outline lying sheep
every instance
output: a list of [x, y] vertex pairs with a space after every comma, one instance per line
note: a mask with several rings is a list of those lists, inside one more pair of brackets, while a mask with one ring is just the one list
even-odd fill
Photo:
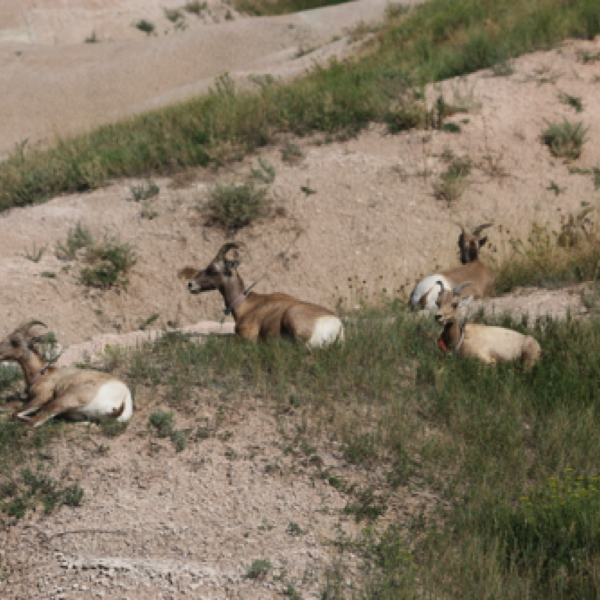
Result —
[[478, 226], [470, 232], [461, 224], [456, 223], [462, 229], [458, 241], [462, 266], [442, 271], [436, 274], [425, 277], [416, 285], [411, 294], [409, 303], [412, 308], [425, 308], [431, 310], [435, 309], [439, 291], [438, 285], [441, 281], [442, 289], [451, 290], [465, 281], [471, 281], [474, 286], [472, 291], [475, 298], [485, 298], [493, 296], [495, 291], [495, 280], [492, 274], [479, 257], [479, 251], [487, 241], [487, 236], [482, 236], [483, 230], [492, 226], [492, 223], [486, 223]]
[[472, 296], [465, 299], [461, 298], [461, 291], [473, 282], [465, 282], [451, 291], [444, 290], [442, 282], [439, 282], [440, 290], [437, 301], [438, 309], [434, 319], [444, 327], [437, 343], [443, 351], [456, 353], [461, 356], [471, 356], [489, 364], [501, 363], [522, 360], [526, 369], [530, 369], [541, 359], [541, 349], [539, 343], [531, 336], [522, 334], [512, 330], [504, 328], [471, 323], [460, 324], [457, 315], [459, 309], [473, 300]]
[[235, 328], [236, 334], [243, 339], [254, 341], [258, 339], [264, 340], [275, 337], [287, 336], [304, 341], [308, 348], [325, 347], [344, 338], [343, 324], [337, 316], [326, 308], [300, 300], [292, 296], [280, 293], [260, 294], [249, 291], [255, 284], [246, 289], [237, 269], [240, 261], [226, 258], [229, 251], [240, 247], [239, 243], [227, 243], [220, 248], [216, 256], [205, 269], [199, 270], [189, 266], [180, 272], [180, 276], [189, 279], [188, 290], [193, 294], [216, 290], [220, 291], [225, 303], [225, 314], [232, 314], [236, 323]]
[[111, 417], [120, 422], [129, 421], [133, 412], [132, 397], [127, 385], [112, 375], [94, 370], [69, 367], [60, 368], [51, 366], [43, 359], [37, 345], [43, 340], [30, 332], [35, 325], [46, 326], [40, 321], [30, 319], [20, 325], [0, 343], [0, 361], [14, 361], [20, 365], [26, 381], [29, 400], [25, 406], [15, 411], [12, 417], [35, 427], [42, 425], [45, 421], [59, 414], [64, 414], [76, 420], [88, 418]]

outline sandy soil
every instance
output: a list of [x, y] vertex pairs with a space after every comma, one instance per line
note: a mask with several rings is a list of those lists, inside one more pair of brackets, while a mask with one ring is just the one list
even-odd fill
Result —
[[[329, 56], [342, 56], [353, 49], [347, 30], [360, 21], [370, 22], [381, 19], [388, 0], [371, 0], [273, 18], [244, 18], [222, 0], [209, 0], [200, 17], [183, 11], [184, 26], [177, 28], [165, 15], [164, 9], [179, 9], [188, 3], [183, 0], [57, 0], [41, 3], [30, 0], [7, 0], [0, 5], [0, 80], [4, 92], [0, 110], [0, 157], [12, 151], [16, 144], [49, 141], [136, 113], [187, 98], [213, 87], [214, 77], [227, 73], [241, 85], [249, 85], [247, 76], [265, 74], [287, 77], [297, 74]], [[156, 26], [154, 35], [148, 35], [134, 26], [141, 20], [146, 20]], [[94, 34], [98, 43], [85, 43]]]
[[[456, 243], [459, 230], [450, 220], [475, 224], [493, 220], [483, 261], [511, 256], [510, 238], [526, 238], [533, 223], [557, 230], [561, 216], [600, 199], [590, 174], [568, 172], [571, 166], [583, 170], [600, 166], [600, 62], [581, 63], [580, 51], [600, 52], [600, 41], [568, 43], [553, 52], [532, 54], [515, 61], [514, 74], [501, 78], [487, 71], [428, 90], [431, 100], [442, 90], [447, 100], [469, 108], [451, 119], [463, 128], [460, 134], [414, 131], [393, 137], [377, 126], [346, 142], [318, 145], [315, 139], [292, 140], [303, 148], [304, 159], [293, 165], [282, 160], [281, 147], [267, 148], [260, 157], [277, 170], [270, 194], [277, 212], [234, 236], [247, 244], [240, 269], [248, 284], [264, 275], [256, 291], [283, 291], [330, 306], [354, 307], [362, 299], [404, 295], [421, 275], [458, 264]], [[141, 390], [137, 412], [126, 435], [106, 441], [92, 425], [73, 425], [52, 450], [48, 468], [67, 482], [81, 482], [87, 501], [81, 508], [62, 508], [50, 518], [37, 514], [18, 523], [2, 522], [0, 594], [4, 598], [279, 598], [286, 582], [293, 582], [304, 598], [318, 598], [334, 559], [329, 541], [338, 522], [349, 533], [356, 527], [341, 511], [347, 499], [315, 474], [318, 470], [299, 453], [285, 454], [291, 435], [257, 399], [242, 397], [223, 399], [199, 389], [195, 408], [176, 412], [182, 430], [210, 424], [216, 434], [177, 453], [170, 442], [145, 433], [148, 413], [169, 407], [160, 390]], [[211, 15], [186, 17], [187, 30], [165, 32], [164, 7], [178, 7], [178, 2], [57, 2], [0, 4], [0, 77], [7, 92], [0, 107], [0, 155], [24, 139], [46, 140], [204, 90], [221, 72], [291, 75], [307, 67], [313, 59], [349, 51], [344, 33], [354, 22], [380, 19], [386, 2], [368, 1], [276, 19], [223, 18], [225, 7], [210, 2]], [[156, 180], [161, 192], [148, 203], [157, 216], [146, 219], [142, 205], [133, 201], [130, 187], [144, 182], [124, 179], [92, 193], [59, 197], [43, 205], [0, 213], [0, 336], [30, 316], [46, 322], [67, 350], [60, 360], [65, 364], [102, 351], [107, 344], [136, 343], [150, 332], [135, 333], [153, 315], [155, 329], [179, 327], [198, 334], [231, 332], [231, 319], [224, 319], [219, 295], [190, 296], [176, 272], [184, 265], [205, 266], [223, 242], [233, 238], [207, 224], [199, 207], [217, 181], [241, 181], [258, 162], [254, 157], [221, 172], [194, 170], [172, 179]], [[77, 281], [82, 262], [59, 260], [54, 249], [80, 221], [98, 237], [115, 236], [134, 246], [139, 259], [125, 288], [104, 291], [87, 288]], [[580, 299], [586, 288], [579, 286], [567, 291], [528, 290], [484, 303], [488, 310], [556, 316], [587, 313]], [[552, 157], [539, 138], [547, 123], [564, 119], [583, 121], [590, 129], [582, 158], [570, 165]], [[443, 155], [449, 151], [472, 158], [475, 167], [465, 194], [451, 206], [435, 198], [433, 187], [446, 166]], [[433, 494], [400, 488], [391, 499], [397, 513], [411, 514], [437, 501]], [[318, 453], [332, 472], [357, 478], [333, 442], [317, 439]], [[263, 581], [244, 577], [254, 559], [268, 559], [275, 568]], [[130, 25], [140, 17], [160, 23], [159, 36], [149, 38]], [[582, 99], [584, 110], [580, 115], [561, 101], [561, 91]], [[302, 47], [320, 46], [316, 54], [294, 58]], [[307, 533], [296, 537], [286, 531], [293, 522]], [[82, 43], [94, 30], [102, 43]], [[225, 405], [228, 418], [216, 423]], [[44, 247], [40, 261], [31, 260]]]

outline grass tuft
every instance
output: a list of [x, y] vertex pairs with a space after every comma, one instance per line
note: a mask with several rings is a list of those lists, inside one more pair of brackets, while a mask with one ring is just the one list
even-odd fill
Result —
[[548, 145], [553, 155], [560, 158], [564, 158], [568, 160], [574, 160], [580, 157], [583, 148], [583, 144], [587, 141], [587, 135], [589, 127], [585, 128], [582, 122], [574, 123], [564, 120], [563, 123], [559, 123], [549, 124], [542, 134], [542, 139], [545, 144]]

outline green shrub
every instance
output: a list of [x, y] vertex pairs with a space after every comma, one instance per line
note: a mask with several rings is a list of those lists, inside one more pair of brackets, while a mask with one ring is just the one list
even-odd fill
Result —
[[268, 560], [260, 559], [255, 559], [246, 573], [246, 577], [250, 579], [264, 579], [268, 573], [272, 570], [272, 564]]
[[147, 180], [139, 185], [133, 185], [129, 187], [132, 194], [132, 199], [137, 202], [147, 200], [159, 194], [160, 188], [156, 183], [151, 180]]
[[434, 191], [437, 198], [446, 201], [449, 206], [462, 196], [468, 184], [467, 178], [471, 171], [472, 167], [472, 160], [466, 156], [461, 157], [453, 157], [445, 172], [440, 175], [439, 179], [434, 185]]
[[210, 198], [201, 206], [210, 222], [229, 230], [238, 230], [248, 225], [254, 221], [269, 214], [270, 203], [267, 197], [268, 188], [255, 186], [254, 182], [240, 184], [217, 184], [210, 193]]
[[159, 412], [152, 413], [149, 418], [149, 424], [155, 428], [157, 432], [157, 436], [162, 438], [169, 437], [175, 446], [177, 452], [183, 451], [187, 445], [187, 436], [185, 433], [174, 428], [174, 416], [172, 412], [157, 411]]
[[69, 228], [65, 243], [57, 243], [55, 253], [58, 258], [72, 260], [76, 257], [77, 251], [92, 246], [94, 242], [91, 231], [80, 222], [78, 222], [74, 228]]
[[39, 504], [43, 504], [44, 514], [49, 514], [62, 504], [70, 506], [79, 506], [83, 503], [84, 491], [77, 483], [63, 488], [59, 482], [44, 474], [40, 466], [35, 473], [28, 467], [21, 471], [19, 475], [0, 484], [0, 508], [12, 516], [19, 518], [23, 518], [28, 510], [34, 508]]
[[193, 0], [195, 1], [187, 2], [183, 7], [184, 10], [189, 13], [196, 14], [196, 16], [200, 16], [201, 12], [207, 8], [207, 2], [200, 2], [197, 0]]
[[583, 145], [587, 139], [587, 133], [590, 129], [585, 127], [582, 122], [574, 123], [564, 120], [563, 123], [557, 123], [551, 124], [542, 132], [542, 138], [545, 144], [548, 145], [553, 155], [557, 157], [572, 160], [579, 158], [583, 149]]
[[129, 281], [125, 277], [137, 262], [137, 257], [132, 247], [126, 243], [121, 243], [118, 239], [106, 237], [102, 243], [95, 244], [88, 248], [85, 260], [92, 265], [81, 270], [80, 281], [86, 285], [105, 289], [117, 285], [127, 285]]
[[146, 33], [147, 35], [151, 35], [155, 30], [155, 25], [149, 21], [145, 19], [143, 19], [138, 21], [135, 25], [136, 28], [141, 31]]

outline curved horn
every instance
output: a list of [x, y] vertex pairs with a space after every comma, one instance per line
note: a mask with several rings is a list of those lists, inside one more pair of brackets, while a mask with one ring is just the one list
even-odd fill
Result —
[[480, 235], [482, 231], [486, 228], [493, 226], [493, 223], [485, 223], [473, 229], [473, 235], [477, 235], [476, 236]]
[[593, 206], [589, 206], [580, 211], [577, 215], [577, 219], [580, 221], [584, 219], [587, 215], [595, 210]]
[[458, 295], [459, 295], [464, 288], [470, 285], [474, 285], [474, 282], [470, 281], [466, 282], [464, 282], [459, 285], [453, 290], [453, 294]]
[[242, 242], [231, 242], [223, 245], [219, 250], [214, 260], [217, 261], [224, 261], [227, 253], [233, 249], [238, 249], [246, 245]]
[[47, 328], [47, 325], [40, 321], [35, 319], [29, 319], [20, 324], [15, 331], [18, 331], [24, 333], [28, 333], [29, 329], [35, 325], [40, 325]]

